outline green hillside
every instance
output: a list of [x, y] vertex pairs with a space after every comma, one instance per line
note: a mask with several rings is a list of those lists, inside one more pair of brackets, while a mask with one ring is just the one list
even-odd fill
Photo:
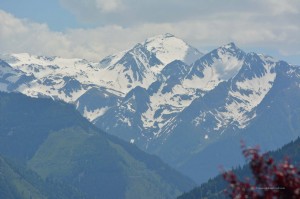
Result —
[[36, 198], [45, 199], [46, 197], [37, 189], [29, 182], [20, 175], [12, 168], [10, 166], [1, 156], [0, 159], [0, 198], [11, 199], [19, 199], [23, 198], [25, 199]]
[[151, 199], [168, 198], [173, 198], [190, 189], [194, 186], [193, 182], [165, 164], [158, 158], [154, 156], [146, 154], [133, 145], [106, 134], [97, 129], [78, 113], [72, 106], [62, 102], [55, 102], [49, 99], [35, 99], [24, 96], [20, 94], [12, 94], [0, 93], [0, 153], [11, 159], [21, 164], [25, 164], [36, 173], [45, 181], [61, 182], [63, 184], [67, 184], [87, 195], [88, 199], [97, 198], [113, 199], [118, 198], [128, 198], [132, 199], [139, 198]]
[[42, 180], [40, 176], [28, 169], [22, 166], [12, 162], [0, 156], [0, 198], [7, 199], [69, 199], [77, 199], [84, 198], [84, 195], [77, 190], [65, 184], [60, 182], [46, 181]]

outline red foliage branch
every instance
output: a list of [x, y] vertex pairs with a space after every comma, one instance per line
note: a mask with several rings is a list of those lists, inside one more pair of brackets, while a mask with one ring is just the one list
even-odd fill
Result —
[[300, 199], [300, 170], [292, 164], [290, 162], [287, 158], [282, 163], [276, 164], [272, 158], [265, 154], [261, 155], [258, 147], [254, 148], [247, 149], [243, 143], [242, 147], [245, 158], [249, 161], [249, 165], [254, 177], [254, 183], [256, 184], [251, 184], [249, 180], [243, 182], [237, 179], [237, 176], [232, 172], [224, 172], [223, 175], [224, 178], [230, 185], [226, 192], [231, 198], [238, 199]]

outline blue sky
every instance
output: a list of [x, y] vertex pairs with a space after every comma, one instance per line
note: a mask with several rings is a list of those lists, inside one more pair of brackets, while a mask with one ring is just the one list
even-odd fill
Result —
[[19, 18], [26, 18], [33, 21], [40, 23], [46, 23], [49, 27], [51, 29], [55, 31], [63, 31], [69, 28], [78, 28], [86, 24], [80, 24], [76, 19], [73, 14], [63, 7], [61, 5], [58, 0], [43, 0], [45, 1], [37, 0], [2, 0], [0, 3], [0, 8], [10, 13]]
[[107, 55], [129, 48], [138, 42], [142, 41], [148, 37], [169, 32], [186, 41], [200, 50], [206, 52], [232, 41], [247, 52], [252, 51], [268, 54], [280, 59], [286, 60], [294, 64], [300, 64], [300, 10], [300, 1], [296, 0], [283, 1], [273, 0], [229, 0], [225, 1], [213, 0], [208, 1], [204, 0], [143, 0], [67, 0], [0, 0], [0, 53], [12, 53], [27, 52], [35, 54], [57, 55], [64, 57], [79, 57], [97, 61]]

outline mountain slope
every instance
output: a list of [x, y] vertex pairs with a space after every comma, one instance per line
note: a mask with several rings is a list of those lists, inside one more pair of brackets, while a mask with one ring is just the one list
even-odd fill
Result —
[[208, 53], [193, 63], [191, 69], [185, 78], [185, 80], [182, 84], [187, 87], [197, 88], [199, 89], [208, 91], [211, 90], [221, 82], [229, 79], [235, 76], [243, 65], [246, 54], [233, 43], [229, 43], [214, 50]]
[[88, 90], [76, 100], [75, 105], [76, 103], [76, 109], [86, 118], [93, 122], [96, 119], [100, 117], [104, 114], [111, 108], [119, 104], [122, 98], [118, 95], [103, 87], [97, 88], [94, 87]]
[[0, 196], [1, 198], [12, 199], [31, 198], [31, 197], [44, 199], [47, 197], [44, 195], [32, 185], [25, 179], [20, 181], [21, 177], [21, 176], [11, 168], [9, 164], [1, 157], [0, 158], [0, 170], [1, 174], [0, 181]]
[[157, 79], [157, 74], [155, 73], [153, 68], [157, 68], [163, 66], [160, 60], [156, 58], [156, 57], [153, 53], [148, 51], [143, 45], [137, 44], [130, 50], [125, 53], [117, 62], [112, 65], [109, 65], [104, 68], [107, 69], [103, 71], [103, 79], [112, 84], [114, 89], [118, 90], [124, 93], [128, 92], [132, 88], [143, 85], [145, 87], [149, 86], [151, 83]]
[[0, 93], [0, 153], [10, 158], [27, 164], [29, 168], [38, 173], [43, 179], [58, 180], [76, 187], [90, 198], [98, 198], [104, 196], [107, 198], [140, 198], [146, 196], [149, 198], [173, 198], [177, 195], [193, 186], [193, 182], [178, 173], [163, 163], [157, 157], [146, 154], [133, 145], [106, 134], [98, 130], [79, 114], [79, 112], [75, 111], [73, 106], [60, 102], [56, 102], [49, 99], [35, 99], [24, 96], [20, 94], [14, 94]]

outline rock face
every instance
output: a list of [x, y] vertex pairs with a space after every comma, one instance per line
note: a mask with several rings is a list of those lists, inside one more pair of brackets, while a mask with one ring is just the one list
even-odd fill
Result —
[[[233, 43], [222, 46], [204, 55], [183, 41], [170, 34], [165, 34], [150, 38], [128, 50], [105, 58], [98, 63], [90, 63], [85, 60], [35, 56], [24, 54], [2, 56], [0, 79], [0, 89], [4, 91], [18, 91], [30, 96], [41, 97], [47, 96], [75, 104], [80, 112], [97, 126], [109, 133], [135, 144], [145, 151], [156, 154], [173, 166], [192, 177], [197, 181], [201, 182], [218, 173], [218, 166], [222, 164], [229, 167], [241, 163], [242, 159], [239, 154], [239, 139], [244, 139], [252, 144], [261, 144], [266, 150], [275, 149], [299, 136], [299, 106], [298, 99], [300, 75], [299, 68], [282, 61], [278, 61], [271, 57], [254, 53], [247, 53], [240, 49]], [[198, 171], [200, 167], [207, 172], [203, 174]]]

